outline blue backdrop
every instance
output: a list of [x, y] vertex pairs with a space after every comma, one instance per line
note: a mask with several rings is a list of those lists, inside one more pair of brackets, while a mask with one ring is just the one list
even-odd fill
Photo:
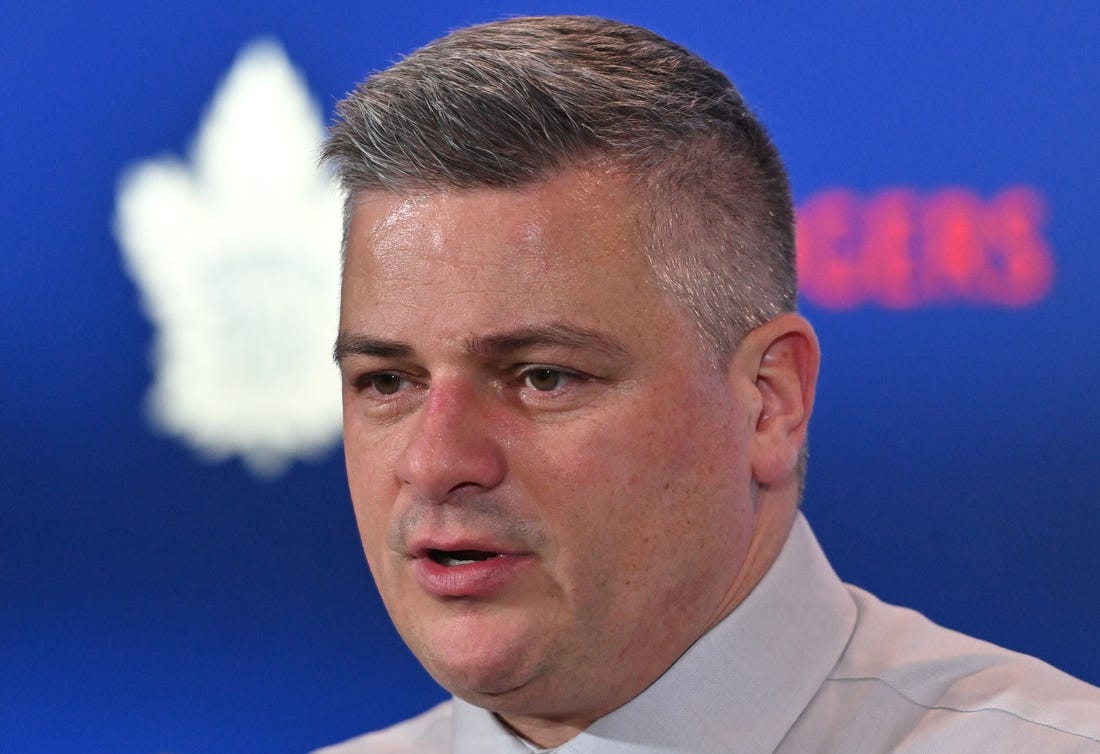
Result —
[[0, 4], [0, 164], [3, 170], [0, 372], [0, 750], [6, 752], [301, 752], [408, 716], [442, 697], [394, 635], [363, 562], [336, 445], [305, 461], [283, 454], [283, 467], [230, 457], [213, 462], [185, 437], [166, 434], [147, 411], [160, 339], [152, 295], [119, 243], [120, 194], [134, 167], [167, 154], [186, 166], [208, 109], [241, 51], [259, 37], [278, 43], [326, 120], [334, 102], [368, 72], [456, 26], [518, 13], [583, 12], [644, 24], [699, 52], [729, 73], [765, 121], [787, 161], [818, 267], [808, 269], [804, 309], [817, 326], [824, 352], [805, 510], [842, 577], [950, 626], [1038, 656], [1093, 683], [1100, 683], [1100, 467], [1097, 461], [1100, 372], [1094, 285], [1099, 279], [1096, 126], [1100, 118], [1096, 3], [858, 3], [598, 2], [264, 3], [68, 3]]

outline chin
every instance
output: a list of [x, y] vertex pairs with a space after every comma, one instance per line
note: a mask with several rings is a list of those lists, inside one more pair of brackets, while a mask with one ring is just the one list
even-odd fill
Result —
[[428, 631], [420, 648], [414, 648], [414, 652], [437, 682], [460, 698], [486, 706], [485, 701], [509, 696], [526, 688], [539, 673], [538, 663], [534, 661], [536, 646], [533, 638], [515, 625], [502, 625], [500, 620], [489, 621], [465, 620], [463, 626], [455, 626], [453, 621], [437, 621]]

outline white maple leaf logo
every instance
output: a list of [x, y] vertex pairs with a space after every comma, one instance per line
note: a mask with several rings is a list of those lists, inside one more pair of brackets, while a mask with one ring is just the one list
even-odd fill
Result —
[[147, 397], [150, 418], [159, 429], [182, 438], [203, 455], [216, 460], [239, 454], [251, 472], [268, 477], [281, 473], [295, 458], [316, 456], [334, 444], [341, 432], [338, 375], [329, 355], [338, 320], [341, 194], [332, 176], [316, 165], [324, 122], [303, 81], [275, 42], [256, 42], [243, 50], [214, 97], [193, 145], [190, 165], [169, 156], [146, 161], [128, 171], [120, 184], [114, 227], [128, 270], [141, 291], [144, 308], [156, 331], [154, 349], [155, 379]]

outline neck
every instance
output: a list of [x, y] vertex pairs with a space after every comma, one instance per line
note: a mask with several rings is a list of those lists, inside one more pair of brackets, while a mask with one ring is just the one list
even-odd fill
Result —
[[752, 591], [763, 578], [777, 558], [787, 540], [797, 512], [797, 504], [792, 496], [773, 494], [771, 490], [760, 489], [755, 504], [757, 515], [752, 537], [741, 569], [706, 627], [707, 632], [730, 614]]

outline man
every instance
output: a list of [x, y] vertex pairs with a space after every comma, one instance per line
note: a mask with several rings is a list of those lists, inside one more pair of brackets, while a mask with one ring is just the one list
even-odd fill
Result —
[[643, 29], [587, 17], [516, 19], [458, 31], [370, 78], [343, 102], [325, 152], [348, 190], [341, 325], [335, 351], [343, 377], [345, 440], [350, 489], [368, 562], [387, 608], [405, 641], [453, 700], [395, 727], [333, 747], [326, 752], [788, 752], [983, 751], [1100, 752], [1100, 692], [1038, 662], [947, 631], [837, 580], [798, 510], [819, 353], [812, 327], [795, 312], [793, 214], [787, 181], [775, 148], [727, 79], [701, 59]]

